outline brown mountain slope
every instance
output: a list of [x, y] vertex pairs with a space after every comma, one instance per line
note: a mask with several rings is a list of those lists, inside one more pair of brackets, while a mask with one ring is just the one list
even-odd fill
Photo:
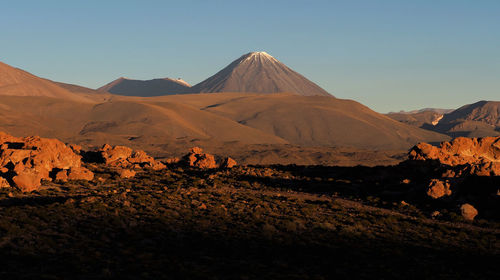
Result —
[[106, 143], [123, 144], [132, 141], [143, 148], [156, 144], [190, 146], [195, 145], [197, 141], [204, 143], [218, 143], [233, 142], [243, 144], [287, 144], [285, 140], [250, 127], [239, 124], [229, 119], [179, 103], [160, 102], [161, 106], [155, 104], [139, 102], [134, 100], [128, 101], [113, 100], [97, 104], [77, 102], [67, 100], [42, 97], [26, 97], [4, 96], [0, 98], [0, 129], [16, 135], [25, 135], [36, 134], [45, 137], [54, 137], [73, 142], [92, 145], [100, 145]]
[[103, 94], [102, 92], [89, 88], [73, 84], [58, 82], [52, 81], [56, 84], [60, 87], [61, 87], [69, 91], [74, 93], [93, 94]]
[[447, 134], [453, 137], [463, 136], [468, 137], [477, 137], [496, 136], [500, 135], [500, 102], [496, 101], [482, 101], [472, 104], [466, 105], [450, 113], [444, 115], [443, 119], [433, 128], [436, 131]]
[[0, 95], [15, 96], [42, 96], [56, 98], [66, 99], [83, 102], [88, 101], [85, 97], [75, 94], [67, 90], [48, 80], [42, 79], [27, 72], [0, 62]]
[[[403, 153], [399, 151], [379, 153], [359, 150], [360, 142], [348, 143], [353, 149], [339, 148], [344, 143], [332, 138], [329, 143], [338, 147], [326, 147], [320, 142], [308, 142], [312, 147], [300, 146], [296, 144], [290, 145], [288, 140], [247, 124], [241, 124], [236, 121], [223, 116], [219, 111], [210, 112], [206, 107], [235, 101], [242, 98], [248, 98], [250, 94], [197, 94], [161, 97], [157, 98], [138, 98], [119, 96], [113, 96], [104, 102], [98, 103], [87, 103], [43, 97], [0, 96], [0, 131], [5, 131], [18, 136], [35, 135], [58, 138], [66, 142], [81, 144], [86, 147], [99, 146], [105, 143], [125, 145], [144, 150], [156, 156], [180, 156], [191, 146], [202, 146], [210, 152], [233, 157], [242, 163], [321, 164], [326, 165], [339, 164], [344, 165], [359, 164], [368, 165], [397, 163]], [[382, 147], [399, 147], [392, 144], [388, 139]], [[279, 98], [273, 98], [267, 103], [284, 102]], [[276, 125], [289, 125], [283, 122], [276, 121]], [[268, 98], [272, 95], [253, 95]], [[374, 145], [361, 145], [369, 147]]]
[[252, 52], [242, 56], [214, 75], [191, 88], [189, 92], [198, 93], [231, 92], [279, 93], [280, 92], [291, 92], [299, 95], [310, 96], [318, 95], [323, 96], [331, 96], [330, 94], [318, 86], [265, 52]]
[[119, 95], [130, 96], [142, 96], [146, 97], [185, 93], [190, 89], [190, 85], [181, 79], [176, 79], [178, 80], [168, 78], [147, 80], [136, 80], [124, 78], [122, 77], [98, 89], [98, 91], [111, 93]]
[[395, 121], [364, 106], [354, 101], [337, 99], [330, 97], [304, 97], [291, 94], [260, 94], [224, 93], [215, 95], [209, 94], [174, 96], [163, 97], [157, 100], [169, 100], [173, 102], [181, 102], [195, 106], [203, 110], [212, 112], [246, 125], [280, 137], [295, 145], [312, 146], [346, 146], [373, 149], [406, 149], [422, 141], [437, 142], [449, 139], [448, 136], [417, 128]]

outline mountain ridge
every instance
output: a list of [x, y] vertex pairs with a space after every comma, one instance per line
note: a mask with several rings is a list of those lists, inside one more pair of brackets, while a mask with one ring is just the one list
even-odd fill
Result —
[[121, 77], [97, 89], [97, 91], [106, 92], [119, 95], [130, 96], [139, 96], [146, 97], [187, 93], [191, 86], [188, 83], [181, 79], [161, 78], [146, 80], [138, 80]]

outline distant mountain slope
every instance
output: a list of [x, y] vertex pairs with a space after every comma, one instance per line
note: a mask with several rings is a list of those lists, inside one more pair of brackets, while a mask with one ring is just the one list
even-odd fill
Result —
[[136, 80], [124, 78], [122, 77], [98, 89], [98, 91], [111, 93], [119, 95], [130, 96], [139, 96], [146, 97], [186, 93], [190, 88], [189, 84], [181, 79], [176, 79], [178, 80], [168, 78], [147, 80]]
[[418, 127], [427, 127], [436, 125], [443, 118], [443, 114], [432, 110], [425, 110], [421, 111], [416, 111], [413, 113], [406, 112], [396, 113], [391, 113], [385, 114], [389, 117], [395, 120], [411, 125]]
[[346, 146], [371, 149], [406, 149], [421, 141], [439, 142], [449, 139], [448, 136], [407, 125], [391, 119], [368, 108], [354, 101], [319, 96], [311, 97], [305, 97], [292, 94], [259, 94], [237, 93], [216, 94], [218, 95], [207, 94], [172, 96], [164, 97], [160, 100], [168, 100], [172, 102], [182, 102], [233, 120], [237, 122], [277, 136], [293, 144], [307, 146]]
[[27, 72], [0, 62], [0, 95], [13, 96], [40, 96], [73, 100], [78, 101], [89, 101], [84, 97], [73, 93], [48, 80], [38, 77]]
[[463, 136], [472, 137], [476, 137], [495, 136], [500, 135], [500, 101], [481, 101], [475, 103], [463, 106], [452, 112], [444, 115], [443, 119], [432, 129], [439, 132], [448, 134], [453, 137]]
[[441, 114], [445, 114], [454, 111], [454, 109], [450, 109], [434, 108], [422, 108], [424, 109], [419, 109], [415, 110], [407, 111], [391, 112], [387, 114], [414, 114], [426, 112], [433, 112]]
[[242, 56], [214, 75], [194, 86], [190, 90], [190, 92], [197, 93], [231, 92], [270, 93], [288, 92], [306, 96], [331, 96], [330, 94], [318, 86], [265, 52], [252, 52]]

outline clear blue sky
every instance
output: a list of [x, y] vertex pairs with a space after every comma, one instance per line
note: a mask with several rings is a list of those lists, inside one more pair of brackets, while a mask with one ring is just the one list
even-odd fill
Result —
[[356, 100], [380, 112], [433, 107], [451, 108], [481, 100], [500, 100], [500, 0], [442, 0], [290, 1], [185, 1], [114, 1], [70, 0], [10, 1], [0, 0], [0, 61], [23, 69], [42, 77], [96, 88], [120, 76], [141, 79], [164, 77], [181, 77], [193, 85], [210, 76], [243, 54], [252, 51], [266, 51], [338, 97]]

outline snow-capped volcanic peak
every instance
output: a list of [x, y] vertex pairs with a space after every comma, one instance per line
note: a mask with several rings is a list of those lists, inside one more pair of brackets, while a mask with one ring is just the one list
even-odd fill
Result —
[[207, 79], [190, 88], [191, 92], [201, 93], [216, 92], [235, 92], [258, 93], [281, 93], [286, 92], [306, 96], [331, 96], [330, 94], [303, 76], [288, 67], [267, 53], [261, 51], [259, 52], [251, 52], [243, 55], [215, 74]]
[[242, 62], [254, 60], [266, 60], [277, 61], [274, 57], [265, 52], [261, 51], [262, 52], [251, 52], [243, 56]]

